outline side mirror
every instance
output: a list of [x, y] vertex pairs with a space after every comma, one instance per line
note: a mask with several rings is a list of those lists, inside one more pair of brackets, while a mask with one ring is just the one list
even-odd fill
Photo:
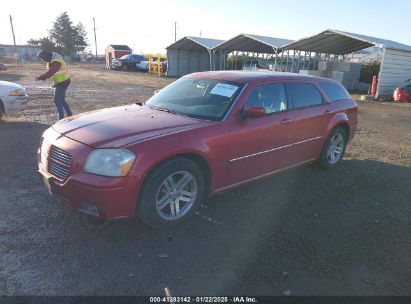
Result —
[[263, 117], [266, 115], [266, 111], [264, 107], [257, 106], [253, 106], [245, 109], [244, 113], [244, 117], [247, 118], [256, 118]]

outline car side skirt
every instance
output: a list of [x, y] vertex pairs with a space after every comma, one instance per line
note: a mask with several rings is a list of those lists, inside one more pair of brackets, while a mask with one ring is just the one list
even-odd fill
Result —
[[258, 176], [249, 179], [224, 187], [216, 189], [213, 193], [209, 194], [212, 195], [227, 191], [240, 186], [244, 184], [268, 177], [286, 170], [296, 167], [313, 162], [317, 159], [313, 158], [302, 162], [297, 163], [287, 167], [271, 172]]

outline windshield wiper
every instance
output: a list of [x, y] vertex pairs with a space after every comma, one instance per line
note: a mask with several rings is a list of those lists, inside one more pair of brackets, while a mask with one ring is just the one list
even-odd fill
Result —
[[176, 112], [170, 109], [161, 107], [154, 107], [155, 110], [166, 112], [174, 114], [176, 114]]

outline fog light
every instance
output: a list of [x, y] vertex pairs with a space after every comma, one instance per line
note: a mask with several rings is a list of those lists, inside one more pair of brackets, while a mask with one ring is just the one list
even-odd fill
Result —
[[97, 206], [93, 205], [90, 203], [84, 203], [80, 206], [82, 207], [78, 210], [89, 215], [98, 216], [100, 216], [100, 214], [98, 210]]

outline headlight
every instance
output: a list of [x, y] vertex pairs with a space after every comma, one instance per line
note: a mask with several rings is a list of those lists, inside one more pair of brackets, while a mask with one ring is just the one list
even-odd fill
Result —
[[23, 89], [17, 89], [12, 91], [7, 95], [12, 96], [24, 96], [26, 95], [26, 91]]
[[84, 165], [84, 172], [100, 175], [114, 177], [127, 176], [134, 163], [136, 157], [134, 153], [124, 149], [97, 149], [90, 153]]

